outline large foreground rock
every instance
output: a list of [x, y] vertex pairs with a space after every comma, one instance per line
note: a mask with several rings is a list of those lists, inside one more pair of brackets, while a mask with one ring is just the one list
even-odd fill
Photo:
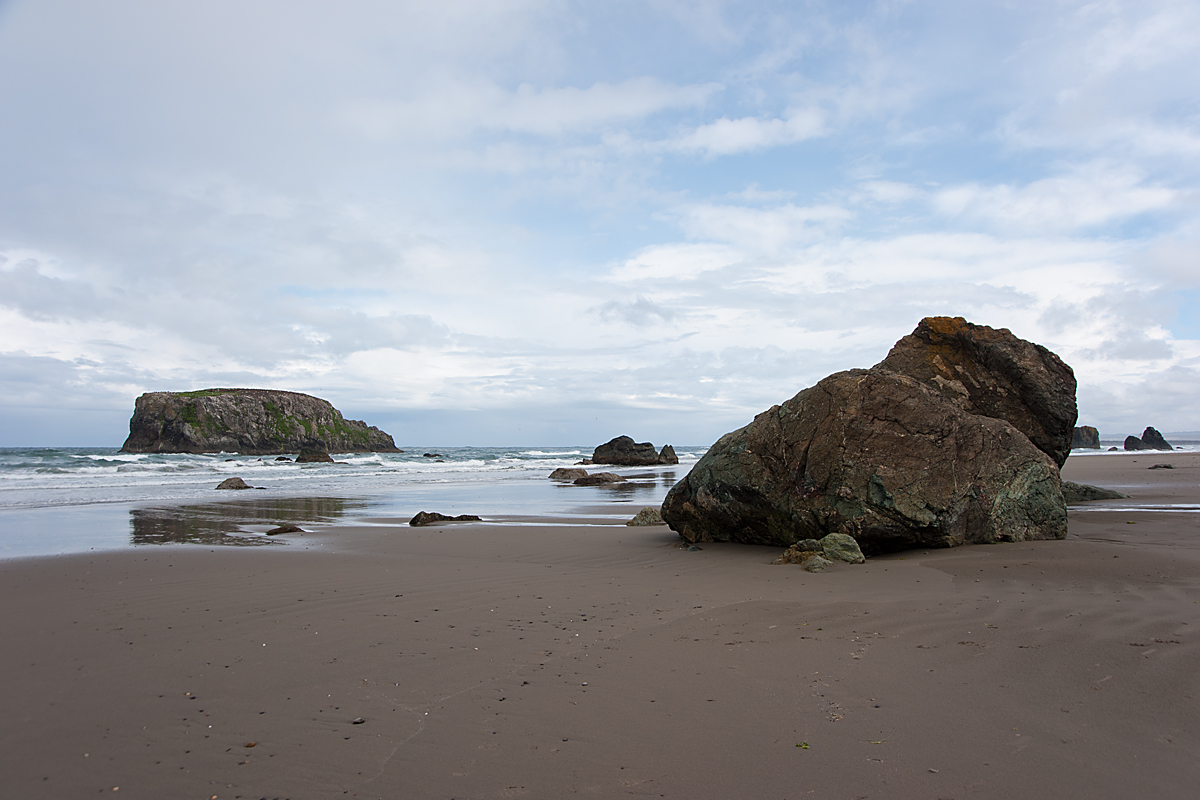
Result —
[[960, 317], [931, 317], [923, 319], [914, 332], [898, 341], [878, 367], [908, 375], [930, 386], [967, 412], [1007, 420], [1061, 467], [1070, 453], [1077, 414], [1076, 381], [1070, 367], [1045, 347], [1016, 337], [1010, 331], [972, 324]]
[[[783, 546], [837, 532], [853, 536], [867, 555], [913, 547], [1064, 538], [1067, 520], [1057, 464], [1007, 420], [968, 412], [957, 392], [882, 368], [837, 373], [756, 417], [752, 423], [721, 438], [666, 496], [662, 518], [687, 542], [726, 541]], [[1071, 424], [1062, 445], [1069, 448]]]
[[295, 392], [256, 389], [211, 389], [195, 392], [149, 392], [137, 398], [130, 424], [130, 433], [122, 448], [123, 452], [197, 453], [234, 452], [250, 455], [270, 455], [316, 449], [326, 452], [399, 452], [391, 436], [379, 429], [357, 420], [346, 420], [328, 401]]
[[604, 464], [622, 466], [644, 466], [664, 464], [678, 464], [678, 459], [671, 445], [664, 445], [661, 451], [657, 451], [651, 442], [637, 443], [629, 436], [619, 436], [596, 448], [590, 462], [597, 465]]

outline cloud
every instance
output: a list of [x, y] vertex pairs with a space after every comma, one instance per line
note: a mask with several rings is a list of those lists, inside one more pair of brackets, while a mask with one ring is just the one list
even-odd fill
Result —
[[1077, 369], [1081, 402], [1102, 405], [1106, 425], [1162, 412], [1144, 375], [1192, 388], [1200, 363], [1194, 338], [1195, 241], [1200, 241], [1197, 7], [1182, 1], [953, 6], [930, 2], [787, 5], [673, 2], [610, 5], [545, 2], [360, 3], [335, 11], [308, 4], [79, 5], [48, 0], [7, 5], [0, 37], [0, 338], [5, 348], [0, 394], [6, 402], [108, 408], [121, 423], [140, 390], [254, 384], [314, 392], [346, 408], [439, 419], [445, 443], [457, 436], [452, 414], [562, 424], [578, 409], [615, 419], [685, 420], [715, 434], [837, 369], [872, 365], [925, 314], [959, 314], [1050, 346]]
[[725, 242], [752, 252], [775, 254], [789, 245], [808, 243], [836, 232], [853, 218], [853, 212], [836, 205], [798, 206], [791, 203], [766, 209], [719, 204], [702, 204], [683, 206], [678, 212], [683, 231], [691, 237]]
[[933, 203], [937, 211], [948, 216], [962, 217], [1021, 230], [1067, 230], [1119, 223], [1143, 213], [1171, 210], [1181, 199], [1179, 192], [1166, 186], [1147, 184], [1144, 175], [1134, 169], [1103, 163], [1091, 163], [1072, 170], [1068, 174], [1040, 179], [1021, 186], [965, 184], [944, 189], [934, 194]]
[[687, 153], [700, 153], [709, 157], [748, 152], [798, 143], [827, 133], [826, 115], [820, 108], [805, 108], [792, 111], [782, 118], [767, 118], [745, 117], [734, 119], [723, 117], [713, 122], [701, 125], [664, 143], [666, 149]]
[[665, 110], [700, 106], [719, 86], [715, 84], [675, 86], [652, 77], [632, 78], [617, 84], [598, 82], [586, 88], [573, 87], [539, 88], [524, 82], [511, 91], [485, 79], [462, 80], [439, 75], [415, 100], [359, 100], [346, 104], [334, 114], [339, 123], [372, 140], [381, 141], [399, 136], [410, 137], [417, 135], [463, 138], [480, 129], [544, 136], [556, 136], [634, 121]]

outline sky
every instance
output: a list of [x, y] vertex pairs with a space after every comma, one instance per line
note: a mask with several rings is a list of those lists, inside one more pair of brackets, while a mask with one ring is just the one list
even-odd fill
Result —
[[247, 386], [309, 392], [413, 445], [594, 445], [621, 434], [658, 443], [705, 445], [834, 371], [874, 365], [926, 315], [961, 316], [1047, 346], [1075, 369], [1081, 419], [1107, 436], [1200, 428], [1200, 1], [794, 2], [512, 0], [175, 2], [0, 0], [0, 446], [119, 446], [139, 393]]

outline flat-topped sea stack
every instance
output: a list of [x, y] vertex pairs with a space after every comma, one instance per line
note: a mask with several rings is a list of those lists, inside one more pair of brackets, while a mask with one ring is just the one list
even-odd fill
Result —
[[651, 442], [637, 443], [629, 436], [619, 436], [595, 448], [591, 461], [595, 465], [603, 464], [625, 466], [678, 465], [678, 459], [671, 445], [664, 445], [661, 451], [657, 451]]
[[249, 455], [272, 455], [315, 450], [327, 452], [400, 452], [389, 434], [362, 421], [345, 419], [328, 401], [297, 392], [257, 389], [209, 389], [193, 392], [150, 392], [137, 398], [130, 424], [130, 432], [121, 452], [146, 453], [197, 453], [234, 452]]
[[1068, 523], [1058, 466], [1069, 451], [1076, 417], [1074, 374], [1057, 356], [1006, 331], [973, 325], [960, 318], [927, 318], [875, 368], [837, 373], [757, 416], [748, 426], [723, 436], [668, 494], [662, 506], [662, 518], [687, 542], [727, 541], [787, 547], [799, 541], [841, 532], [853, 536], [867, 555], [916, 547], [943, 547], [963, 544], [1064, 538]]
[[1100, 443], [1099, 432], [1097, 428], [1090, 426], [1074, 427], [1072, 445], [1072, 449], [1100, 449]]

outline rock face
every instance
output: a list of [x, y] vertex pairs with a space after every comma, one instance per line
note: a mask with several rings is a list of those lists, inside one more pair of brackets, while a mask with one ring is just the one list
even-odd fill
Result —
[[294, 392], [256, 389], [212, 389], [186, 393], [156, 392], [143, 394], [136, 401], [130, 424], [130, 433], [122, 448], [123, 452], [195, 453], [236, 452], [248, 455], [271, 455], [313, 449], [325, 452], [399, 452], [390, 435], [361, 421], [344, 419], [339, 411], [325, 400]]
[[1047, 348], [1018, 338], [1007, 330], [975, 325], [959, 317], [930, 317], [922, 320], [913, 333], [899, 340], [878, 367], [905, 374], [931, 386], [967, 412], [1007, 420], [1061, 467], [1070, 452], [1077, 415], [1076, 384], [1072, 369]]
[[[867, 555], [909, 548], [1066, 537], [1067, 519], [1057, 461], [1068, 453], [1075, 415], [1073, 374], [1054, 354], [1011, 335], [956, 320], [926, 319], [912, 336], [904, 338], [879, 367], [837, 373], [758, 416], [750, 424], [721, 438], [668, 494], [662, 506], [662, 518], [687, 542], [726, 541], [784, 546], [836, 532], [851, 535]], [[1043, 440], [1043, 450], [1001, 412], [1009, 414]], [[1043, 424], [1031, 410], [1042, 409], [1053, 424]], [[892, 371], [908, 366], [918, 373], [918, 378]], [[1022, 364], [1037, 373], [1032, 379], [1018, 373]], [[989, 389], [1002, 399], [988, 398]]]
[[1100, 449], [1099, 431], [1095, 427], [1087, 426], [1080, 426], [1073, 429], [1072, 449]]
[[644, 466], [664, 464], [678, 464], [678, 459], [671, 445], [665, 445], [659, 453], [651, 442], [635, 443], [631, 437], [620, 436], [596, 448], [591, 460], [592, 464], [607, 464], [621, 466]]
[[1154, 427], [1147, 427], [1143, 433], [1141, 439], [1146, 448], [1158, 450], [1172, 450], [1174, 449]]

